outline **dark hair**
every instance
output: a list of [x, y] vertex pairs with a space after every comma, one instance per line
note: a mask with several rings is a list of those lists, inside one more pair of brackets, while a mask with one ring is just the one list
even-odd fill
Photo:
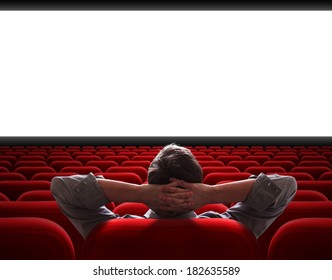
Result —
[[195, 183], [199, 183], [203, 182], [203, 174], [202, 169], [198, 162], [194, 156], [189, 149], [177, 145], [173, 143], [164, 147], [154, 159], [151, 163], [148, 172], [148, 184], [166, 184], [170, 182], [169, 179], [173, 177], [188, 182]]

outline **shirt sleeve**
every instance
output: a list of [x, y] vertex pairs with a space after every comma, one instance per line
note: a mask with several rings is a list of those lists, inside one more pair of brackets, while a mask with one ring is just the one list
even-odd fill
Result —
[[284, 176], [276, 174], [268, 175], [261, 173], [257, 178], [247, 198], [242, 202], [237, 203], [225, 212], [220, 214], [214, 213], [211, 215], [206, 215], [212, 218], [220, 217], [223, 218], [227, 218], [236, 220], [247, 226], [254, 234], [258, 238], [272, 223], [284, 210], [294, 197], [297, 187], [296, 180], [290, 176]]
[[110, 219], [119, 218], [119, 215], [115, 214], [103, 205], [108, 203], [109, 201], [103, 192], [95, 176], [91, 173], [87, 175], [77, 175], [62, 177], [56, 177], [52, 179], [51, 186], [51, 191], [61, 210], [74, 225], [84, 238], [86, 238], [93, 228], [100, 223]]

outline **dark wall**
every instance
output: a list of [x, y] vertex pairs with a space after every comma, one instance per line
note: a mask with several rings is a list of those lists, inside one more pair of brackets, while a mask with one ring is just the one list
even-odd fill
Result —
[[101, 145], [105, 145], [109, 146], [114, 145], [133, 145], [137, 146], [142, 145], [164, 145], [174, 143], [181, 145], [222, 145], [248, 145], [246, 146], [260, 145], [264, 146], [271, 145], [281, 146], [282, 145], [294, 146], [299, 145], [307, 146], [312, 145], [332, 145], [332, 137], [194, 137], [190, 136], [180, 137], [165, 136], [167, 137], [0, 137], [0, 145], [7, 145], [12, 146], [17, 145], [21, 145], [25, 146], [30, 145], [49, 145], [53, 146], [58, 145], [94, 145], [92, 146]]

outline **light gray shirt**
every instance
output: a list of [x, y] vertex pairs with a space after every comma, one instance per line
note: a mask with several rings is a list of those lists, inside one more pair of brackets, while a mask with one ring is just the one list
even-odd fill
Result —
[[[284, 210], [294, 196], [297, 188], [296, 180], [290, 176], [282, 176], [277, 174], [267, 175], [261, 173], [257, 178], [248, 196], [245, 201], [237, 203], [222, 214], [212, 211], [206, 212], [198, 215], [193, 211], [178, 216], [175, 218], [224, 218], [236, 220], [240, 222], [249, 228], [257, 238], [265, 231], [268, 227]], [[51, 191], [61, 210], [69, 219], [85, 239], [93, 228], [100, 223], [111, 219], [124, 218], [162, 218], [152, 210], [148, 210], [143, 217], [132, 215], [125, 215], [121, 217], [105, 207], [109, 201], [103, 192], [95, 176], [91, 173], [87, 175], [78, 175], [58, 177], [54, 177], [51, 183]]]

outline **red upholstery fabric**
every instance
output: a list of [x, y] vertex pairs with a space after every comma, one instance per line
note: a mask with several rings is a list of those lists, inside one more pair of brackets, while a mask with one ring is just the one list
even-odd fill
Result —
[[140, 176], [140, 177], [143, 183], [144, 182], [147, 180], [147, 176], [148, 174], [147, 169], [141, 166], [111, 166], [113, 167], [109, 167], [106, 171], [107, 173], [122, 172], [127, 172], [134, 173]]
[[268, 259], [283, 260], [332, 260], [332, 218], [304, 218], [287, 222], [281, 227], [277, 231], [271, 241], [268, 253]]
[[48, 166], [20, 166], [22, 167], [17, 167], [15, 170], [15, 172], [22, 174], [27, 180], [31, 180], [34, 175], [40, 173], [46, 172], [51, 173], [55, 173], [55, 170], [52, 168]]
[[40, 180], [51, 181], [54, 177], [59, 176], [68, 176], [76, 174], [76, 172], [62, 172], [50, 173], [46, 173], [42, 172], [34, 175], [31, 180]]
[[17, 201], [53, 201], [54, 199], [54, 198], [50, 190], [33, 190], [25, 192], [18, 197]]
[[259, 259], [259, 251], [257, 245], [257, 241], [251, 232], [243, 225], [233, 220], [221, 219], [139, 219], [118, 219], [116, 220], [111, 220], [99, 225], [91, 232], [86, 241], [85, 251], [84, 255], [86, 259], [104, 259], [131, 260], [140, 259], [144, 260], [157, 259], [170, 259], [168, 260], [180, 259]]
[[94, 173], [98, 173], [102, 172], [101, 169], [95, 166], [65, 166], [67, 167], [63, 167], [60, 172], [71, 172], [79, 174], [89, 174], [90, 172]]
[[314, 190], [297, 190], [297, 191], [293, 199], [293, 201], [327, 201], [329, 200], [325, 195], [318, 191]]
[[72, 242], [65, 230], [54, 222], [46, 219], [27, 217], [21, 217], [17, 218], [0, 218], [0, 259], [5, 260], [71, 260], [75, 259], [75, 254]]
[[35, 190], [50, 190], [50, 182], [46, 181], [0, 181], [0, 192], [4, 193], [11, 201], [15, 201], [22, 194], [28, 191]]
[[254, 166], [246, 168], [245, 172], [252, 173], [250, 174], [258, 175], [261, 173], [269, 174], [276, 173], [286, 172], [287, 171], [283, 168], [279, 166]]
[[332, 171], [326, 171], [328, 172], [324, 172], [319, 178], [319, 180], [325, 181], [327, 180], [331, 180], [332, 182]]
[[22, 174], [15, 172], [8, 172], [6, 173], [0, 173], [0, 182], [3, 181], [10, 181], [8, 180], [17, 181], [26, 181], [25, 175], [24, 177]]
[[314, 180], [318, 180], [322, 174], [326, 172], [330, 172], [331, 170], [331, 169], [325, 166], [297, 166], [292, 169], [291, 172], [304, 172], [309, 174], [313, 176]]
[[294, 162], [290, 161], [282, 160], [271, 160], [267, 161], [263, 164], [264, 168], [266, 166], [276, 166], [284, 168], [285, 171], [287, 172], [292, 171], [290, 170], [296, 166]]
[[332, 181], [327, 180], [325, 181], [303, 181], [299, 180], [298, 182], [297, 180], [298, 190], [314, 190], [318, 191], [323, 194], [330, 200], [332, 200]]
[[327, 217], [332, 218], [332, 201], [292, 201], [285, 210], [272, 224], [258, 239], [262, 252], [262, 258], [267, 257], [268, 248], [271, 240], [276, 231], [284, 224], [289, 221], [301, 218], [318, 217]]
[[129, 214], [141, 216], [145, 216], [144, 215], [149, 209], [150, 208], [146, 205], [142, 203], [125, 202], [118, 205], [114, 208], [113, 212], [120, 215], [121, 216], [125, 216], [123, 215]]
[[4, 194], [0, 192], [0, 201], [9, 201], [9, 198]]
[[102, 171], [100, 172], [107, 172], [107, 168], [108, 170], [111, 166], [112, 167], [118, 166], [118, 163], [114, 161], [107, 161], [101, 160], [99, 161], [90, 161], [86, 163], [86, 166], [93, 166], [98, 168]]
[[231, 161], [226, 165], [228, 166], [232, 166], [237, 168], [241, 171], [239, 172], [245, 172], [246, 169], [250, 167], [258, 167], [261, 165], [256, 161], [252, 161], [242, 160], [240, 161]]
[[49, 166], [53, 168], [56, 172], [60, 172], [62, 168], [69, 166], [83, 166], [83, 165], [80, 161], [68, 160], [66, 161], [53, 161]]
[[130, 161], [126, 161], [122, 162], [121, 166], [141, 166], [147, 169], [148, 169], [151, 163], [150, 161], [136, 160], [128, 160]]
[[229, 172], [238, 173], [240, 172], [238, 168], [231, 166], [204, 166], [203, 168], [202, 166], [203, 176], [204, 177], [211, 173], [222, 172]]
[[129, 172], [117, 172], [111, 173], [104, 172], [100, 173], [96, 173], [95, 175], [102, 175], [107, 179], [122, 181], [130, 183], [138, 184], [142, 184], [143, 183], [139, 175]]
[[246, 172], [214, 172], [216, 173], [211, 173], [209, 174], [205, 177], [203, 182], [207, 184], [213, 185], [216, 184], [221, 181], [241, 180], [247, 179], [249, 178], [251, 174]]
[[56, 223], [62, 227], [66, 231], [70, 237], [73, 243], [75, 250], [77, 258], [81, 257], [84, 241], [83, 237], [80, 234], [65, 215], [61, 212], [56, 202], [57, 201], [5, 201], [0, 203], [0, 218], [9, 217], [36, 217], [48, 219]]

